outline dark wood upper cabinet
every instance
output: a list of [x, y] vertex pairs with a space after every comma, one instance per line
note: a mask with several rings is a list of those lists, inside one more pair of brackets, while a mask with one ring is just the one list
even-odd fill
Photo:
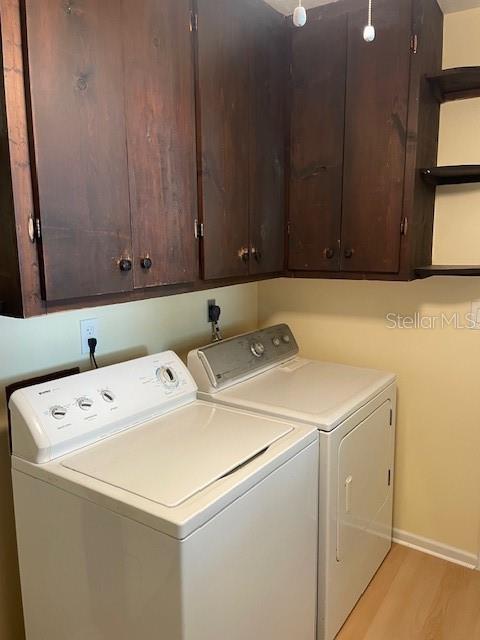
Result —
[[[11, 178], [11, 161], [9, 147], [9, 134], [7, 122], [6, 103], [0, 97], [0, 167], [5, 168], [0, 174], [0, 291], [6, 300], [12, 300], [12, 312], [20, 315], [22, 311], [22, 289], [20, 275], [18, 267], [19, 257], [16, 239], [15, 218], [10, 214], [14, 208], [13, 194]], [[5, 87], [4, 76], [0, 73], [0, 96], [5, 95]], [[4, 312], [5, 303], [0, 299], [0, 314]], [[0, 69], [3, 69], [3, 56], [0, 50]]]
[[198, 0], [198, 97], [200, 164], [200, 187], [202, 216], [204, 227], [203, 250], [203, 274], [206, 279], [248, 275], [249, 237], [248, 207], [249, 203], [249, 115], [250, 93], [248, 44], [250, 39], [249, 18], [244, 3], [237, 0]]
[[309, 26], [291, 32], [293, 80], [292, 84], [290, 205], [289, 216], [289, 268], [296, 275], [312, 275], [354, 278], [412, 279], [417, 265], [423, 262], [431, 249], [434, 190], [421, 183], [420, 172], [426, 158], [434, 158], [437, 152], [439, 111], [425, 76], [441, 69], [443, 17], [435, 0], [377, 0], [375, 8], [376, 39], [371, 43], [364, 42], [362, 34], [366, 21], [366, 9], [359, 10], [356, 0], [341, 1], [309, 11]]
[[297, 29], [292, 32], [291, 51], [292, 62], [291, 73], [292, 92], [291, 115], [291, 141], [289, 241], [289, 268], [293, 270], [338, 270], [340, 262], [339, 242], [341, 226], [346, 69], [347, 15], [341, 14], [326, 17], [321, 20], [308, 22], [304, 29]]
[[348, 64], [346, 90], [345, 138], [344, 160], [341, 268], [345, 271], [397, 273], [399, 269], [401, 226], [402, 219], [411, 49], [410, 44], [412, 29], [411, 0], [377, 0], [375, 8], [375, 25], [377, 34], [373, 43], [366, 43], [361, 36], [365, 23], [365, 11], [357, 11], [348, 15]]
[[284, 102], [286, 75], [285, 53], [286, 33], [284, 19], [260, 0], [198, 0], [198, 106], [201, 208], [204, 227], [203, 250], [203, 275], [206, 280], [280, 271], [283, 267], [285, 119]]
[[54, 0], [24, 0], [24, 11], [28, 57], [29, 92], [31, 104], [34, 187], [42, 229], [42, 246], [44, 293], [47, 300], [68, 299], [132, 289], [132, 272], [119, 269], [120, 260], [132, 260], [127, 156], [125, 142], [125, 122], [123, 84], [123, 70], [122, 15], [117, 0], [84, 0], [80, 3], [65, 3]]
[[261, 0], [48, 0], [0, 0], [1, 50], [5, 60], [0, 95], [0, 174], [3, 234], [0, 243], [0, 313], [28, 316], [60, 309], [164, 295], [230, 282], [240, 282], [284, 270], [286, 83], [289, 71], [286, 56], [287, 27], [284, 18]]
[[194, 76], [192, 36], [190, 28], [190, 0], [129, 0], [123, 2], [123, 21], [125, 79], [125, 101], [134, 265], [134, 286], [139, 288], [193, 281], [198, 277], [198, 259], [194, 228], [197, 210]]
[[[26, 316], [54, 306], [108, 294], [132, 294], [134, 289], [191, 283], [198, 279], [198, 251], [194, 223], [197, 216], [197, 185], [195, 120], [195, 75], [190, 0], [85, 0], [70, 2], [24, 0], [1, 2], [2, 20], [3, 50], [10, 57], [2, 85], [0, 121], [4, 124], [2, 155], [13, 160], [11, 172], [2, 162], [2, 178], [11, 196], [5, 228], [15, 229], [9, 252], [4, 251], [0, 273], [14, 273], [1, 282], [1, 297], [8, 299], [7, 312]], [[32, 261], [32, 239], [37, 242], [39, 256]], [[27, 256], [32, 268], [20, 263], [21, 253]], [[12, 51], [14, 41], [23, 41], [23, 49]], [[32, 301], [24, 298], [28, 288]], [[22, 226], [23, 237], [15, 237]]]
[[287, 119], [286, 114], [285, 89], [288, 79], [288, 65], [286, 45], [287, 32], [284, 18], [262, 2], [255, 1], [250, 9], [252, 33], [250, 67], [252, 88], [250, 106], [249, 208], [250, 218], [250, 274], [278, 273], [284, 269], [285, 197], [285, 151]]
[[190, 0], [142, 1], [84, 0], [78, 4], [24, 0], [38, 208], [42, 227], [43, 273], [47, 300], [75, 298], [195, 280], [198, 274], [194, 221], [196, 217], [196, 161], [193, 50], [190, 28]]
[[284, 274], [293, 276], [406, 280], [415, 278], [415, 268], [431, 264], [435, 186], [424, 181], [419, 170], [436, 165], [440, 104], [429, 80], [441, 70], [443, 18], [436, 0], [376, 0], [374, 16], [377, 38], [369, 45], [362, 38], [368, 7], [359, 8], [358, 0], [338, 0], [310, 10], [306, 27], [299, 29], [261, 0], [0, 0], [0, 53], [3, 60], [0, 99], [0, 314], [29, 316], [56, 310], [165, 295]]

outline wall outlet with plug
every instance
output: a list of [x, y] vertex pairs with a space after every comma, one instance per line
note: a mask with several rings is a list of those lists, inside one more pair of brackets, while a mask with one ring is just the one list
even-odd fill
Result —
[[208, 300], [207, 301], [207, 322], [210, 323], [212, 322], [211, 308], [216, 306], [216, 300], [214, 299], [210, 299]]
[[92, 338], [99, 340], [98, 327], [98, 318], [91, 318], [91, 319], [80, 320], [81, 344], [81, 353], [87, 355], [91, 352], [88, 344], [88, 340]]

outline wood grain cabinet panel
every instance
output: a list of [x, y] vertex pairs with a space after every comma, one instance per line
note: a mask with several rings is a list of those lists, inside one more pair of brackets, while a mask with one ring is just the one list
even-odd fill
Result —
[[37, 208], [42, 227], [41, 248], [45, 299], [53, 301], [121, 292], [161, 285], [192, 282], [198, 278], [198, 256], [193, 224], [197, 214], [194, 68], [190, 0], [85, 0], [70, 2], [23, 0], [31, 116], [33, 174]]
[[245, 3], [237, 0], [198, 0], [198, 88], [200, 145], [201, 165], [200, 169], [201, 203], [204, 228], [203, 251], [203, 274], [206, 279], [248, 275], [249, 235], [248, 208], [249, 204], [249, 118], [250, 90], [248, 48], [250, 39], [249, 16], [245, 9]]
[[301, 30], [295, 30], [292, 34], [292, 70], [290, 218], [289, 233], [289, 268], [295, 270], [338, 270], [340, 263], [339, 245], [341, 226], [345, 104], [347, 21], [347, 16], [343, 14], [310, 22]]
[[376, 39], [371, 43], [366, 43], [361, 36], [365, 22], [365, 11], [357, 11], [348, 16], [348, 69], [347, 73], [343, 197], [341, 268], [346, 271], [397, 273], [399, 268], [404, 182], [409, 88], [411, 23], [411, 0], [378, 0], [375, 7]]
[[284, 193], [285, 129], [285, 85], [287, 78], [285, 50], [287, 32], [283, 18], [260, 0], [198, 0], [198, 106], [201, 210], [204, 227], [203, 250], [203, 275], [206, 280], [269, 273], [283, 269], [285, 205]]
[[250, 274], [264, 274], [282, 271], [284, 267], [285, 199], [285, 136], [287, 124], [285, 96], [288, 79], [288, 67], [286, 45], [286, 27], [284, 18], [262, 2], [254, 1], [251, 10], [252, 24], [252, 36], [250, 65], [252, 86], [250, 110], [249, 212], [250, 216]]
[[55, 310], [162, 295], [253, 279], [283, 270], [285, 217], [286, 41], [287, 30], [284, 18], [260, 0], [0, 0], [2, 51], [6, 60], [0, 94], [0, 175], [5, 233], [0, 244], [0, 313], [30, 315]]
[[197, 244], [194, 234], [194, 222], [197, 215], [194, 75], [192, 36], [190, 29], [191, 6], [189, 0], [123, 0], [123, 23], [125, 82], [125, 100], [134, 264], [134, 286], [140, 288], [194, 281], [198, 276]]
[[361, 39], [367, 11], [354, 0], [340, 0], [310, 10], [307, 25], [300, 30], [261, 0], [0, 0], [0, 25], [3, 74], [0, 84], [0, 223], [0, 313], [25, 317], [49, 311], [164, 295], [285, 274], [297, 277], [412, 279], [418, 266], [430, 265], [435, 189], [422, 180], [419, 169], [435, 165], [438, 137], [439, 105], [426, 78], [441, 69], [443, 18], [436, 0], [376, 0], [374, 19], [378, 37], [369, 45]]
[[415, 277], [415, 267], [430, 260], [435, 191], [422, 183], [419, 169], [437, 153], [439, 109], [425, 77], [441, 69], [443, 33], [443, 17], [436, 0], [377, 0], [374, 12], [376, 39], [370, 43], [364, 42], [362, 34], [367, 18], [366, 8], [359, 9], [357, 0], [341, 0], [309, 11], [307, 26], [302, 29], [291, 29], [292, 91], [290, 163], [289, 254], [288, 264], [291, 275], [297, 276], [410, 280]]
[[83, 0], [79, 2], [59, 2], [55, 0], [25, 0], [24, 6], [33, 135], [32, 146], [35, 191], [42, 228], [42, 246], [44, 293], [48, 301], [130, 290], [133, 283], [131, 271], [119, 270], [120, 259], [132, 260], [127, 156], [126, 152], [122, 52], [122, 16], [117, 0]]
[[[0, 100], [0, 166], [4, 168], [0, 173], [0, 290], [5, 298], [5, 302], [0, 299], [0, 314], [6, 310], [7, 301], [12, 301], [12, 311], [18, 313], [22, 312], [20, 275], [18, 267], [19, 259], [16, 240], [15, 220], [11, 213], [14, 207], [10, 168], [9, 136], [7, 122], [7, 117], [5, 101]], [[5, 94], [5, 86], [3, 74], [0, 74], [0, 96]], [[0, 50], [0, 69], [3, 69], [3, 56]]]

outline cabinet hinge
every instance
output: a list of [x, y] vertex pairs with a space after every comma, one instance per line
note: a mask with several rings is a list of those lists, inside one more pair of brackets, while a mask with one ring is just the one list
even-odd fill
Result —
[[291, 222], [287, 222], [287, 235], [290, 235], [291, 231]]
[[417, 54], [418, 50], [418, 36], [417, 34], [413, 34], [411, 35], [410, 46], [410, 50], [413, 54]]
[[408, 231], [408, 218], [404, 217], [401, 222], [400, 228], [402, 237], [403, 236], [406, 236]]
[[388, 486], [391, 486], [391, 469], [388, 469], [388, 479], [387, 477]]
[[28, 223], [28, 233], [30, 241], [33, 243], [37, 240], [41, 240], [41, 223], [39, 218], [35, 218], [34, 216], [30, 216]]
[[195, 220], [194, 225], [194, 234], [196, 239], [199, 239], [204, 237], [204, 224], [199, 222], [198, 220]]
[[198, 14], [193, 11], [191, 11], [190, 16], [190, 31], [193, 32], [197, 32], [198, 30]]

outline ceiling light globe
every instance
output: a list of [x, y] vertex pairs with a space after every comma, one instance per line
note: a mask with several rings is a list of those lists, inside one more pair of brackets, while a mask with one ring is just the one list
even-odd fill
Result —
[[375, 27], [372, 25], [367, 25], [364, 29], [363, 36], [364, 40], [368, 43], [374, 42], [376, 34], [375, 31]]
[[307, 18], [306, 9], [302, 6], [298, 6], [295, 10], [293, 16], [293, 22], [296, 27], [302, 27], [306, 24]]

